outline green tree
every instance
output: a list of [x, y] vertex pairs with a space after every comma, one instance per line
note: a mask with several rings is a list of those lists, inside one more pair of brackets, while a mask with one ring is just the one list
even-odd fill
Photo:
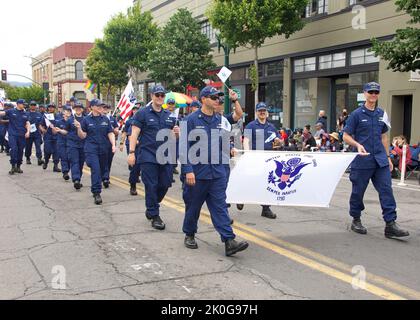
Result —
[[203, 84], [203, 79], [208, 78], [207, 72], [211, 69], [216, 67], [212, 59], [210, 44], [209, 39], [201, 31], [200, 25], [197, 21], [187, 9], [179, 9], [170, 19], [159, 35], [157, 45], [150, 57], [150, 76], [157, 81], [161, 82], [169, 89], [175, 91], [185, 92], [188, 85], [200, 88]]
[[37, 102], [42, 104], [43, 100], [43, 90], [40, 86], [22, 87], [7, 86], [4, 88], [6, 93], [7, 98], [13, 101], [15, 101], [19, 99], [25, 99], [27, 103], [33, 100]]
[[140, 4], [136, 4], [128, 10], [126, 15], [121, 13], [112, 18], [107, 24], [104, 30], [103, 45], [105, 52], [107, 61], [110, 61], [123, 67], [128, 71], [135, 84], [137, 83], [137, 73], [146, 71], [148, 67], [149, 58], [151, 50], [155, 47], [155, 43], [158, 32], [158, 26], [153, 22], [153, 18], [149, 10], [142, 13]]
[[115, 95], [119, 89], [125, 85], [128, 81], [127, 70], [125, 66], [112, 59], [112, 55], [102, 39], [96, 39], [94, 47], [89, 52], [86, 63], [87, 65], [87, 77], [95, 83], [100, 85], [101, 91], [106, 97], [109, 102], [111, 95]]
[[250, 73], [255, 93], [255, 102], [258, 102], [258, 88], [259, 84], [258, 69], [258, 49], [264, 44], [266, 40], [277, 35], [284, 35], [287, 39], [294, 33], [304, 27], [304, 22], [301, 17], [309, 0], [250, 0], [246, 1], [240, 0], [214, 0], [207, 13], [212, 26], [220, 32], [220, 38], [234, 49], [240, 46], [243, 46], [254, 50], [254, 63], [251, 67]]
[[414, 25], [417, 23], [417, 27], [409, 27], [402, 29], [398, 29], [393, 40], [382, 42], [377, 39], [372, 39], [373, 46], [373, 50], [376, 56], [380, 56], [389, 62], [388, 69], [404, 72], [413, 71], [420, 69], [420, 30], [418, 26], [420, 22], [420, 4], [419, 0], [396, 0], [397, 12], [406, 11], [411, 17], [407, 24]]

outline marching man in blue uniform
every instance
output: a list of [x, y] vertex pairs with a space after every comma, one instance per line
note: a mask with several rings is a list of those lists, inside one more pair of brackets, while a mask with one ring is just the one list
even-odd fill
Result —
[[[273, 150], [273, 144], [280, 143], [280, 136], [276, 128], [272, 124], [268, 122], [268, 110], [267, 106], [265, 102], [261, 102], [256, 105], [257, 118], [246, 126], [245, 130], [244, 147], [245, 150]], [[261, 216], [271, 219], [276, 219], [277, 216], [272, 211], [269, 206], [263, 204]], [[237, 207], [239, 210], [243, 210], [243, 205], [238, 203]]]
[[[8, 116], [0, 116], [0, 148], [1, 146], [0, 152], [1, 154], [4, 150], [5, 151], [7, 156], [10, 156], [10, 149], [8, 141], [6, 138], [6, 134], [8, 130], [8, 125], [9, 121], [7, 117]], [[5, 111], [14, 108], [13, 104], [6, 102], [4, 105], [4, 110], [0, 110], [1, 111]]]
[[[108, 188], [110, 183], [110, 175], [114, 154], [112, 151], [112, 145], [109, 145], [108, 152], [108, 164], [107, 169], [104, 173], [104, 175], [102, 178], [104, 188]], [[107, 103], [104, 107], [104, 114], [109, 120], [113, 129], [113, 131], [115, 135], [115, 140], [119, 139], [118, 138], [119, 132], [119, 124], [114, 116], [112, 116], [111, 111], [111, 106]]]
[[10, 162], [12, 167], [8, 174], [12, 175], [15, 173], [24, 173], [21, 169], [21, 165], [22, 163], [24, 150], [26, 143], [25, 139], [30, 137], [30, 126], [29, 117], [28, 113], [24, 109], [24, 104], [25, 102], [22, 98], [17, 101], [17, 108], [9, 109], [5, 111], [0, 111], [0, 116], [6, 116], [9, 120], [8, 131], [8, 135], [10, 150], [10, 154], [11, 158]]
[[66, 131], [68, 131], [67, 140], [67, 153], [70, 165], [72, 181], [76, 190], [80, 190], [83, 186], [81, 183], [82, 173], [83, 175], [83, 168], [85, 160], [84, 145], [84, 140], [79, 137], [77, 131], [75, 124], [77, 122], [82, 123], [84, 117], [83, 115], [84, 107], [82, 103], [76, 102], [73, 109], [75, 114], [69, 118], [66, 123]]
[[26, 139], [25, 154], [26, 160], [26, 164], [30, 165], [31, 163], [32, 148], [33, 144], [35, 145], [36, 155], [38, 162], [38, 166], [41, 166], [43, 164], [41, 147], [42, 141], [42, 137], [41, 132], [39, 127], [41, 123], [43, 117], [41, 113], [37, 111], [37, 105], [35, 101], [31, 101], [30, 103], [28, 115], [29, 115], [29, 121], [31, 126], [30, 131], [30, 137]]
[[63, 175], [63, 179], [67, 182], [70, 178], [69, 173], [70, 167], [67, 150], [67, 123], [68, 119], [72, 116], [72, 107], [69, 105], [65, 105], [62, 112], [61, 116], [57, 116], [55, 127], [53, 128], [53, 132], [57, 134], [57, 150], [58, 154], [61, 164], [61, 170]]
[[[179, 136], [179, 127], [175, 126], [175, 121], [170, 112], [162, 108], [166, 94], [165, 87], [158, 85], [152, 89], [151, 97], [152, 103], [140, 110], [134, 115], [131, 130], [128, 164], [133, 167], [139, 162], [141, 166], [141, 176], [145, 187], [146, 207], [147, 209], [145, 214], [147, 219], [152, 220], [152, 227], [158, 230], [165, 230], [165, 225], [160, 216], [160, 203], [164, 198], [168, 190], [172, 186], [173, 172], [173, 164], [169, 163], [158, 163], [160, 162], [156, 155], [158, 148], [164, 143], [157, 140], [157, 135], [161, 129], [166, 129], [173, 130], [173, 134]], [[138, 137], [140, 146], [136, 149]]]
[[[183, 184], [183, 196], [186, 211], [183, 226], [183, 231], [185, 235], [184, 245], [190, 249], [197, 249], [198, 245], [195, 239], [195, 235], [198, 230], [198, 222], [202, 205], [206, 202], [214, 226], [225, 245], [225, 253], [227, 257], [247, 248], [249, 243], [235, 241], [235, 235], [231, 226], [231, 221], [228, 213], [226, 199], [226, 170], [222, 160], [223, 146], [221, 139], [212, 137], [216, 131], [219, 136], [222, 129], [222, 118], [217, 112], [220, 97], [224, 94], [213, 87], [205, 87], [200, 93], [200, 99], [203, 105], [200, 109], [188, 116], [184, 122], [181, 134], [180, 155], [182, 165], [181, 180]], [[202, 148], [195, 150], [197, 143], [203, 144], [202, 139], [207, 139], [207, 151]], [[190, 141], [190, 132], [197, 140]], [[197, 159], [192, 159], [191, 156], [197, 156]], [[196, 135], [201, 135], [198, 140]], [[227, 148], [231, 147], [228, 142]], [[190, 152], [191, 148], [195, 152]]]
[[390, 238], [397, 238], [409, 236], [408, 232], [400, 228], [397, 224], [396, 202], [393, 195], [391, 173], [393, 166], [389, 154], [389, 140], [387, 135], [389, 122], [387, 115], [382, 108], [376, 107], [380, 92], [380, 84], [373, 82], [364, 85], [364, 94], [366, 98], [365, 104], [354, 111], [348, 118], [344, 131], [344, 141], [351, 146], [357, 148], [359, 154], [351, 165], [350, 179], [352, 183], [352, 192], [350, 200], [350, 214], [353, 218], [351, 229], [355, 232], [361, 234], [367, 234], [367, 229], [361, 224], [361, 214], [365, 207], [363, 201], [363, 197], [370, 180], [371, 180], [379, 195], [380, 202], [382, 209], [383, 218], [386, 224], [385, 231], [385, 237]]
[[[136, 113], [140, 108], [139, 104], [135, 104], [132, 110], [132, 114], [126, 122], [122, 131], [120, 146], [120, 151], [122, 152], [125, 143], [127, 155], [129, 155], [129, 142], [132, 130], [132, 126], [133, 118]], [[130, 195], [134, 196], [138, 196], [137, 189], [137, 183], [139, 183], [140, 169], [140, 163], [137, 163], [133, 166], [129, 166], [130, 176], [129, 174], [130, 191]], [[138, 144], [136, 145], [136, 152], [138, 148]]]
[[44, 135], [44, 159], [43, 170], [47, 169], [50, 158], [52, 157], [54, 165], [53, 168], [53, 172], [61, 172], [61, 169], [58, 167], [59, 159], [57, 148], [57, 134], [52, 131], [52, 127], [55, 126], [57, 120], [55, 112], [56, 107], [54, 103], [50, 103], [47, 108], [47, 113], [44, 114], [44, 118], [41, 122], [41, 130]]
[[80, 123], [76, 120], [74, 120], [74, 124], [78, 131], [78, 136], [85, 141], [84, 151], [85, 151], [86, 162], [91, 170], [91, 191], [93, 195], [95, 204], [98, 205], [102, 204], [101, 192], [102, 190], [102, 178], [108, 166], [108, 154], [109, 142], [112, 146], [112, 151], [114, 154], [116, 150], [115, 143], [115, 136], [109, 119], [103, 115], [103, 110], [105, 103], [98, 99], [93, 99], [90, 104], [92, 110], [91, 114], [83, 118], [82, 123]]

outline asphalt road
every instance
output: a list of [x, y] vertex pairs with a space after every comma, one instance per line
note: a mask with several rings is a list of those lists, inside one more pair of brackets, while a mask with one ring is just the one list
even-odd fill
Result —
[[58, 173], [53, 173], [51, 166], [45, 171], [35, 165], [23, 165], [24, 175], [8, 176], [9, 164], [5, 153], [0, 155], [0, 299], [229, 299], [420, 299], [420, 214], [420, 188], [415, 179], [406, 187], [393, 186], [398, 205], [399, 223], [412, 234], [404, 241], [386, 239], [383, 234], [384, 224], [376, 191], [370, 186], [365, 196], [366, 210], [363, 221], [369, 232], [364, 236], [351, 232], [348, 211], [348, 200], [351, 187], [346, 175], [340, 182], [328, 209], [277, 207], [272, 209], [279, 217], [274, 221], [260, 217], [261, 207], [247, 205], [243, 211], [238, 211], [234, 205], [230, 211], [238, 238], [247, 240], [250, 244], [249, 248], [233, 257], [224, 257], [224, 247], [212, 225], [207, 209], [203, 208], [197, 237], [199, 250], [187, 250], [183, 244], [182, 222], [184, 210], [179, 178], [162, 204], [161, 215], [167, 226], [165, 231], [154, 231], [144, 216], [144, 192], [140, 184], [138, 197], [129, 196], [128, 172], [124, 154], [118, 153], [113, 164], [111, 187], [102, 194], [104, 202], [103, 206], [95, 206], [90, 191], [90, 175], [84, 174], [82, 191], [76, 192], [70, 182], [65, 182]]

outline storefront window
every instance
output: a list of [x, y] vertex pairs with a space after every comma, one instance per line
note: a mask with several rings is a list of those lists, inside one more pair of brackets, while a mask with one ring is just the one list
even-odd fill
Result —
[[329, 78], [312, 78], [308, 79], [303, 79], [295, 80], [295, 85], [294, 120], [295, 128], [303, 128], [305, 125], [310, 124], [313, 128], [318, 117], [319, 110], [325, 110], [328, 116], [330, 113], [330, 102], [331, 82]]
[[273, 82], [262, 83], [259, 88], [260, 97], [260, 101], [264, 101], [267, 105], [269, 109], [269, 121], [274, 124], [275, 127], [279, 129], [283, 123], [283, 81], [275, 81]]
[[347, 53], [343, 52], [342, 53], [338, 53], [320, 56], [319, 59], [319, 68], [320, 70], [333, 68], [344, 67], [346, 66], [346, 54]]

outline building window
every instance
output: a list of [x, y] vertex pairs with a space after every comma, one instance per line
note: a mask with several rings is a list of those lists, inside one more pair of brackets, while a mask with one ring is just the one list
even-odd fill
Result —
[[201, 22], [201, 32], [205, 35], [206, 35], [210, 42], [212, 44], [216, 42], [217, 42], [216, 35], [215, 31], [208, 20]]
[[75, 64], [75, 79], [78, 80], [83, 80], [83, 65], [82, 61], [77, 61]]
[[355, 5], [364, 1], [366, 0], [349, 0], [349, 4], [350, 6]]
[[309, 3], [306, 8], [306, 15], [304, 16], [308, 17], [306, 18], [321, 14], [328, 13], [328, 0], [310, 0]]
[[370, 48], [363, 48], [365, 49], [361, 49], [353, 50], [351, 53], [351, 65], [357, 65], [373, 63], [379, 62], [379, 57], [375, 57], [373, 52], [372, 52]]
[[325, 55], [319, 57], [319, 68], [320, 70], [334, 68], [345, 67], [346, 65], [346, 53], [344, 52], [340, 52], [342, 53], [337, 53], [333, 54]]
[[296, 73], [299, 72], [315, 71], [316, 69], [316, 57], [311, 57], [307, 58], [294, 60], [294, 70]]

